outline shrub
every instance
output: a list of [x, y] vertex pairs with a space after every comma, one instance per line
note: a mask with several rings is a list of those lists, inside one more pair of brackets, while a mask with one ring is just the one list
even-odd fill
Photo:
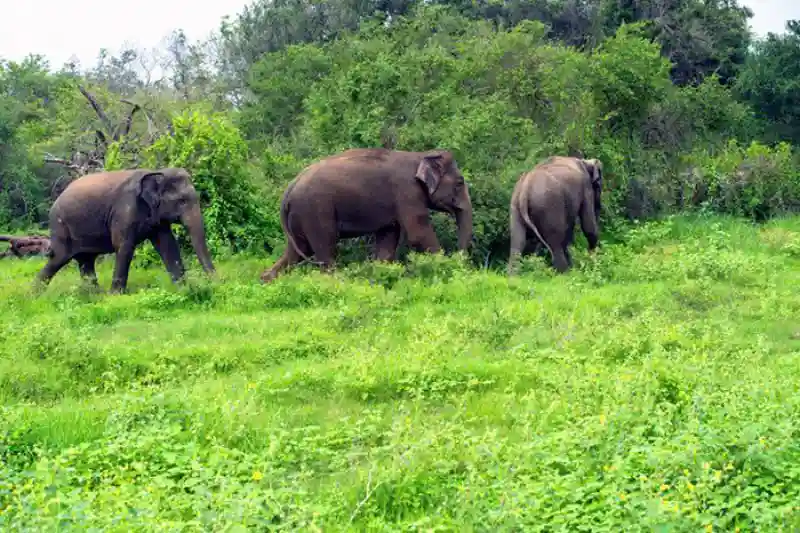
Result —
[[189, 109], [174, 117], [173, 122], [174, 134], [161, 136], [146, 152], [146, 164], [155, 167], [184, 167], [191, 173], [194, 184], [200, 194], [209, 245], [213, 253], [253, 251], [281, 232], [280, 224], [275, 214], [264, 209], [248, 172], [248, 148], [238, 130], [225, 115], [218, 113], [209, 114]]
[[755, 221], [762, 221], [775, 216], [797, 210], [800, 206], [800, 171], [794, 163], [791, 145], [783, 143], [770, 147], [755, 141], [747, 147], [732, 139], [722, 151], [715, 153], [708, 149], [698, 150], [685, 158], [691, 169], [691, 180], [685, 183], [691, 190], [694, 205], [707, 207], [717, 212], [747, 217]]

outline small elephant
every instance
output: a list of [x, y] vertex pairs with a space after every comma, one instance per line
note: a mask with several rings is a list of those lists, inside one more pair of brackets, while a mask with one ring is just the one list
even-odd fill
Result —
[[528, 229], [537, 236], [536, 248], [542, 243], [551, 254], [554, 268], [561, 273], [567, 271], [572, 263], [568, 248], [572, 244], [576, 217], [580, 217], [581, 228], [587, 239], [590, 253], [597, 247], [599, 235], [598, 225], [601, 210], [602, 162], [596, 159], [582, 159], [574, 157], [553, 156], [537, 165], [534, 169], [521, 175], [513, 191], [510, 206], [510, 252], [508, 274], [514, 274], [516, 260], [526, 248]]
[[215, 272], [207, 246], [204, 226], [198, 194], [187, 171], [181, 168], [163, 168], [154, 170], [143, 169], [103, 172], [86, 175], [70, 183], [54, 202], [49, 213], [50, 235], [51, 244], [48, 261], [38, 274], [36, 280], [44, 285], [48, 284], [54, 275], [73, 258], [77, 262], [82, 277], [97, 286], [95, 263], [98, 255], [115, 252], [116, 258], [111, 288], [112, 292], [126, 291], [129, 268], [136, 247], [145, 240], [150, 240], [162, 259], [174, 283], [184, 276], [184, 267], [177, 242], [170, 225], [180, 221], [187, 229], [200, 263], [207, 273]]
[[429, 209], [454, 215], [458, 228], [458, 249], [466, 250], [472, 241], [472, 207], [468, 187], [451, 152], [443, 150], [416, 152], [393, 150], [382, 148], [348, 150], [321, 160], [305, 168], [287, 187], [282, 198], [280, 213], [282, 227], [287, 237], [287, 248], [271, 269], [261, 274], [262, 283], [272, 281], [284, 269], [314, 255], [324, 269], [328, 269], [334, 260], [336, 244], [339, 239], [372, 234], [376, 235], [375, 258], [382, 260], [394, 260], [402, 233], [414, 250], [435, 253], [441, 249], [431, 223]]

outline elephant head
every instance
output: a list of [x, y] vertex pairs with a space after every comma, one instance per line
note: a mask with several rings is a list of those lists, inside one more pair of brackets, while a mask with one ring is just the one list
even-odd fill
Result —
[[189, 233], [193, 247], [202, 266], [206, 272], [214, 272], [214, 268], [208, 251], [199, 195], [192, 183], [189, 174], [186, 170], [178, 168], [166, 168], [139, 175], [137, 188], [138, 198], [149, 210], [148, 224], [155, 225], [166, 223], [182, 223]]
[[596, 220], [599, 222], [601, 211], [602, 173], [603, 166], [601, 161], [597, 159], [583, 159], [581, 163], [586, 167], [590, 182], [594, 195], [594, 209]]
[[458, 228], [458, 248], [465, 251], [472, 242], [473, 234], [472, 207], [468, 187], [450, 151], [433, 151], [425, 154], [419, 164], [415, 176], [424, 186], [427, 192], [431, 208], [440, 211], [449, 213], [455, 217]]

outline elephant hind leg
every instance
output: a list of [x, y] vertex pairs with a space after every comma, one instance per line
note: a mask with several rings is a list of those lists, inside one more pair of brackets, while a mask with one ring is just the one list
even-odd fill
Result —
[[[260, 276], [262, 283], [268, 283], [272, 281], [284, 270], [300, 262], [301, 256], [288, 239], [286, 248], [281, 256], [269, 270], [264, 270]], [[294, 238], [297, 245], [301, 247], [304, 254], [309, 257], [312, 255], [312, 251], [304, 239], [295, 236]]]
[[519, 261], [522, 255], [524, 255], [528, 246], [527, 229], [520, 215], [516, 209], [512, 207], [510, 218], [510, 246], [507, 270], [507, 274], [510, 276], [516, 273]]
[[74, 258], [78, 264], [81, 277], [96, 287], [98, 283], [95, 267], [95, 265], [97, 254], [83, 253], [76, 254]]
[[563, 273], [570, 269], [571, 261], [567, 248], [558, 248], [558, 247], [553, 250], [553, 254], [552, 259], [553, 266], [559, 273]]
[[35, 279], [35, 283], [46, 286], [57, 273], [72, 259], [72, 255], [66, 251], [65, 247], [59, 243], [54, 242], [51, 247], [50, 257], [44, 267], [40, 270]]

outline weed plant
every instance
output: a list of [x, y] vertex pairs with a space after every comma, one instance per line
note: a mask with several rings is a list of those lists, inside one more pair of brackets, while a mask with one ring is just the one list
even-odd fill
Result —
[[34, 296], [30, 284], [43, 259], [4, 261], [0, 268], [0, 527], [4, 531], [395, 531], [656, 531], [781, 531], [800, 527], [800, 393], [800, 218], [781, 219], [762, 226], [720, 217], [676, 217], [638, 227], [591, 258], [576, 244], [574, 271], [558, 277], [539, 258], [526, 258], [522, 276], [508, 279], [503, 271], [469, 269], [459, 257], [411, 256], [408, 265], [355, 263], [328, 275], [301, 268], [265, 286], [257, 280], [268, 259], [220, 261], [218, 282], [194, 273], [184, 285], [173, 287], [161, 265], [132, 267], [128, 295], [108, 296], [112, 260], [99, 263], [100, 291], [81, 285], [76, 266], [70, 264], [40, 296]]

